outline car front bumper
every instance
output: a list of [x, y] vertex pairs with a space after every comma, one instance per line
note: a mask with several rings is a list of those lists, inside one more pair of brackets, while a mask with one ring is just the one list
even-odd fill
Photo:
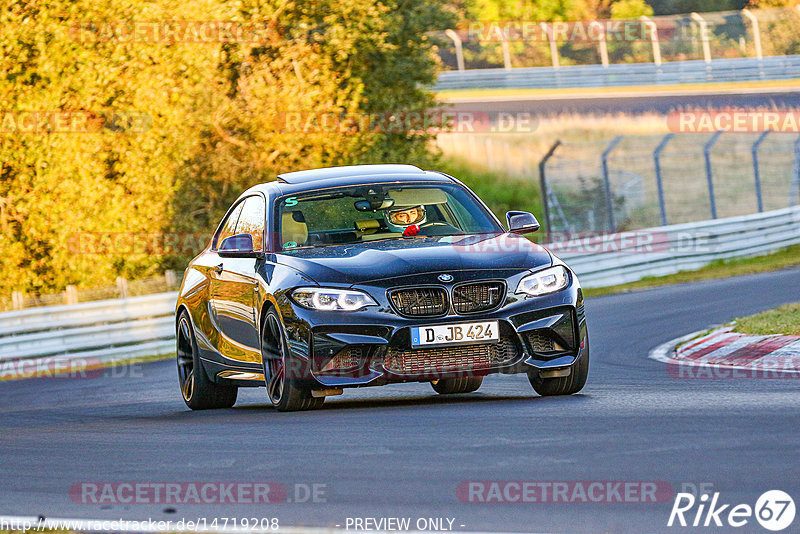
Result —
[[[500, 373], [508, 374], [568, 368], [575, 364], [579, 358], [588, 357], [589, 347], [582, 292], [574, 277], [569, 285], [561, 291], [540, 297], [523, 297], [509, 293], [503, 306], [495, 311], [476, 315], [449, 315], [437, 318], [406, 318], [395, 313], [387, 303], [353, 312], [326, 312], [305, 309], [288, 300], [281, 306], [294, 370], [313, 387], [336, 388], [381, 385], [394, 382], [425, 381]], [[493, 344], [466, 344], [435, 348], [410, 348], [410, 330], [413, 326], [453, 324], [497, 320], [500, 327], [500, 342]]]

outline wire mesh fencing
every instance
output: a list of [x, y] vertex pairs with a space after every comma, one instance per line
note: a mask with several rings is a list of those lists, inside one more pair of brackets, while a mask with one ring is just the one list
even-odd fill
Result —
[[767, 132], [743, 133], [717, 133], [706, 134], [683, 134], [619, 136], [609, 140], [580, 143], [556, 143], [553, 150], [542, 161], [539, 167], [547, 226], [552, 231], [622, 231], [743, 215], [797, 205], [800, 201], [800, 137], [791, 134]]
[[609, 63], [651, 63], [770, 56], [800, 53], [800, 7], [789, 6], [761, 9], [683, 14], [626, 19], [555, 22], [528, 20], [476, 20], [464, 22], [459, 28], [433, 34], [444, 70], [604, 64]]

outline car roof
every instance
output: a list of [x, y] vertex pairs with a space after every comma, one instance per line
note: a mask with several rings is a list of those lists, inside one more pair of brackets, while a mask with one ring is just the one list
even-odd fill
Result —
[[448, 175], [435, 171], [425, 171], [413, 165], [397, 164], [377, 164], [375, 165], [363, 165], [332, 167], [283, 173], [279, 175], [277, 181], [257, 185], [250, 188], [243, 195], [259, 192], [267, 194], [289, 194], [343, 186], [377, 183], [408, 182], [443, 182], [454, 183], [454, 179]]
[[277, 178], [279, 182], [291, 184], [299, 184], [315, 181], [354, 176], [364, 176], [390, 174], [424, 174], [424, 171], [416, 166], [404, 164], [377, 164], [375, 165], [359, 165], [332, 167], [298, 171], [280, 174]]

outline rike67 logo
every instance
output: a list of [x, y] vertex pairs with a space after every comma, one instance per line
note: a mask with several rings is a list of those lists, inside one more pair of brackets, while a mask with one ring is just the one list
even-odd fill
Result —
[[741, 504], [733, 505], [720, 503], [720, 492], [714, 492], [710, 497], [708, 493], [700, 495], [697, 499], [692, 493], [677, 493], [667, 525], [667, 526], [718, 527], [727, 526], [737, 528], [748, 524], [753, 516], [762, 527], [771, 531], [782, 531], [793, 523], [796, 511], [794, 502], [791, 496], [780, 490], [771, 490], [762, 494], [757, 500], [753, 508], [748, 504]]

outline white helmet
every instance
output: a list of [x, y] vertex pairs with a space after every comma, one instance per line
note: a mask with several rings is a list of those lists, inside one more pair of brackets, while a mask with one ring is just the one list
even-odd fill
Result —
[[426, 212], [423, 204], [418, 206], [396, 207], [384, 210], [384, 217], [388, 228], [393, 232], [403, 232], [408, 226], [415, 225], [423, 225], [426, 221]]

